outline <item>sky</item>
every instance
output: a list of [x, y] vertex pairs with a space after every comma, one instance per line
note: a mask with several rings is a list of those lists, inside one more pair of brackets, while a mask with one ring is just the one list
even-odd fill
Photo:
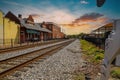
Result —
[[66, 34], [78, 34], [82, 32], [87, 33], [91, 32], [92, 30], [97, 29], [97, 28], [102, 26], [110, 22], [114, 19], [119, 19], [120, 17], [120, 9], [119, 11], [120, 5], [120, 0], [106, 0], [105, 4], [101, 7], [97, 7], [96, 4], [96, 0], [0, 0], [0, 11], [1, 9], [4, 13], [5, 15], [9, 10], [17, 16], [18, 14], [22, 14], [23, 19], [24, 18], [30, 16], [28, 15], [32, 15], [36, 23], [37, 22], [44, 22], [42, 21], [49, 22], [53, 22], [62, 25], [63, 29], [64, 29]]

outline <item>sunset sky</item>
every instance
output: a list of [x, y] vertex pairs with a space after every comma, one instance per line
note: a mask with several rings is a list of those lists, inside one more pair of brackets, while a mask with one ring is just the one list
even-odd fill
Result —
[[116, 19], [120, 18], [120, 0], [106, 0], [106, 1], [102, 8], [101, 6], [100, 8], [96, 6], [96, 0], [0, 0], [0, 10], [2, 10], [5, 14], [9, 11], [13, 12], [17, 17], [18, 14], [22, 14], [23, 17], [28, 17], [28, 15], [32, 15], [35, 20], [35, 22], [41, 22], [45, 21], [54, 22], [58, 24], [62, 24], [62, 26], [65, 30], [65, 33], [68, 34], [78, 34], [82, 32], [86, 32], [87, 33], [101, 26], [110, 22], [114, 19]]

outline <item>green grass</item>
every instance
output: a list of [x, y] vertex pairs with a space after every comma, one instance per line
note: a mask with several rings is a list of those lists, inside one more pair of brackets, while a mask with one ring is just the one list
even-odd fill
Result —
[[104, 51], [103, 50], [98, 48], [94, 45], [91, 43], [85, 40], [80, 40], [82, 51], [83, 49], [83, 54], [87, 57], [89, 58], [87, 60], [93, 63], [99, 63], [104, 57]]
[[[96, 47], [96, 46], [89, 42], [85, 40], [80, 40], [82, 52], [83, 53], [82, 56], [84, 60], [90, 63], [92, 63], [92, 65], [99, 66], [104, 56], [104, 51], [103, 50]], [[74, 80], [85, 80], [85, 75], [81, 72], [79, 73], [75, 76]], [[98, 69], [100, 68], [98, 67], [97, 67]], [[95, 73], [96, 75], [98, 74], [96, 73]], [[97, 72], [99, 71], [94, 71]], [[96, 68], [96, 70], [97, 70], [97, 69]]]
[[[81, 46], [83, 52], [83, 56], [84, 56], [88, 59], [85, 59], [89, 62], [94, 63], [101, 63], [101, 61], [104, 57], [104, 51], [103, 50], [96, 47], [96, 46], [89, 42], [85, 40], [80, 40]], [[116, 79], [120, 79], [120, 68], [116, 67], [112, 67], [111, 70], [110, 75], [111, 73], [111, 77]], [[77, 80], [79, 80], [78, 78]], [[79, 76], [78, 75], [78, 77], [79, 77]], [[81, 79], [80, 78], [80, 80], [81, 80]]]
[[79, 74], [76, 76], [75, 76], [74, 80], [85, 80], [85, 78], [84, 74], [81, 73]]
[[113, 67], [110, 73], [112, 74], [110, 75], [114, 78], [120, 79], [120, 68], [114, 67]]

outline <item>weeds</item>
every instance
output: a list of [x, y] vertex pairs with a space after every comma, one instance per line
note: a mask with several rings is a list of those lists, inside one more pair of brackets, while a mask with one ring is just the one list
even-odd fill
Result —
[[103, 50], [96, 47], [96, 46], [89, 42], [84, 40], [80, 40], [81, 46], [81, 47], [83, 51], [84, 56], [88, 57], [87, 58], [87, 61], [89, 61], [93, 63], [100, 63], [101, 61], [104, 57], [104, 51]]

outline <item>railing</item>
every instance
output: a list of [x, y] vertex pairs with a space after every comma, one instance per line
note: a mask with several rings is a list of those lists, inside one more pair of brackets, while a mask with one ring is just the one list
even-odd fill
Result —
[[25, 41], [25, 43], [20, 42], [20, 40], [18, 39], [3, 39], [5, 40], [1, 39], [0, 40], [0, 49], [9, 48], [20, 46], [24, 45], [37, 43], [41, 41]]
[[[53, 40], [27, 40], [23, 42], [21, 40], [21, 43], [19, 39], [4, 39], [6, 40], [0, 39], [0, 49], [12, 48], [15, 47], [27, 45], [38, 44], [40, 43], [52, 41]], [[63, 40], [61, 39], [54, 39], [54, 41], [57, 40]]]
[[95, 47], [98, 47], [104, 50], [105, 48], [105, 38], [101, 38], [89, 37], [85, 37], [87, 38], [83, 38], [86, 40], [93, 43], [95, 45], [97, 46]]

